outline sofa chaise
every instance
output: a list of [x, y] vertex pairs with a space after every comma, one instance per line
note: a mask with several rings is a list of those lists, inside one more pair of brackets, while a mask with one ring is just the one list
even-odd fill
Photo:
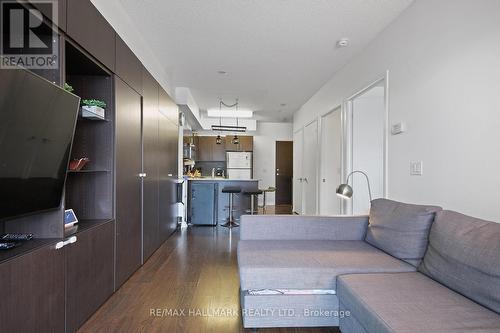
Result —
[[500, 332], [500, 224], [481, 220], [432, 206], [411, 205], [384, 199], [373, 200], [370, 216], [242, 216], [238, 254], [243, 324], [245, 328], [340, 326], [342, 333], [389, 332]]

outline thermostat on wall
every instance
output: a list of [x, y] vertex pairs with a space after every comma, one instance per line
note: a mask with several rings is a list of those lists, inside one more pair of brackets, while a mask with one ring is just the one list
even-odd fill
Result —
[[405, 123], [403, 122], [398, 122], [400, 123], [393, 124], [391, 128], [391, 132], [393, 136], [394, 135], [400, 134], [406, 132], [407, 128]]

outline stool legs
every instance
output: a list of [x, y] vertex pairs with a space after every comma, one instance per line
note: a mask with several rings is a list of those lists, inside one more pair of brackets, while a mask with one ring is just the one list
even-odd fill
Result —
[[236, 227], [240, 226], [234, 221], [233, 210], [233, 193], [230, 193], [229, 196], [229, 214], [228, 221], [224, 224], [222, 224], [222, 227], [227, 227], [229, 228]]
[[252, 194], [250, 197], [251, 199], [251, 215], [254, 215], [255, 211], [254, 202], [255, 204], [255, 195]]

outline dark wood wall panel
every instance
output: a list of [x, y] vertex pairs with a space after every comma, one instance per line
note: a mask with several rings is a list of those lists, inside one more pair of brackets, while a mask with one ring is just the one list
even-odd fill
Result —
[[67, 34], [113, 72], [115, 68], [115, 31], [89, 0], [67, 0]]
[[137, 92], [141, 95], [143, 92], [143, 79], [142, 74], [143, 68], [142, 64], [139, 60], [122, 39], [118, 35], [116, 38], [116, 69], [115, 71], [118, 76], [129, 85]]
[[159, 140], [158, 136], [159, 132], [159, 86], [152, 76], [148, 72], [144, 70], [143, 79], [143, 107], [142, 111], [143, 137], [143, 171], [148, 175], [143, 180], [143, 260], [145, 260], [160, 246], [159, 229], [159, 148]]
[[141, 182], [139, 176], [141, 169], [141, 97], [131, 88], [119, 78], [115, 76], [116, 94], [116, 200], [116, 286], [123, 284], [128, 278], [141, 264], [141, 249], [142, 245], [141, 234]]
[[55, 250], [53, 243], [25, 255], [18, 257], [0, 265], [0, 293], [2, 297], [0, 304], [0, 331], [5, 332], [64, 332], [65, 326], [64, 320], [65, 316], [65, 298], [64, 287], [65, 281], [64, 250]]
[[75, 332], [100, 306], [113, 293], [114, 287], [114, 271], [113, 267], [114, 257], [114, 220], [107, 223], [87, 230], [78, 234], [78, 238], [77, 242], [64, 248], [67, 252], [66, 263], [67, 268], [66, 279], [67, 298], [66, 303], [66, 316], [67, 328], [66, 332]]

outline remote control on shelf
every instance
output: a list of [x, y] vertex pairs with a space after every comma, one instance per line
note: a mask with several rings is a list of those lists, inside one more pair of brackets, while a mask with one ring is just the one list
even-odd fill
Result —
[[19, 243], [13, 242], [0, 242], [0, 250], [7, 250], [15, 247], [19, 245]]
[[30, 240], [33, 238], [33, 234], [12, 233], [8, 233], [1, 236], [0, 237], [0, 241], [9, 242], [25, 241]]

